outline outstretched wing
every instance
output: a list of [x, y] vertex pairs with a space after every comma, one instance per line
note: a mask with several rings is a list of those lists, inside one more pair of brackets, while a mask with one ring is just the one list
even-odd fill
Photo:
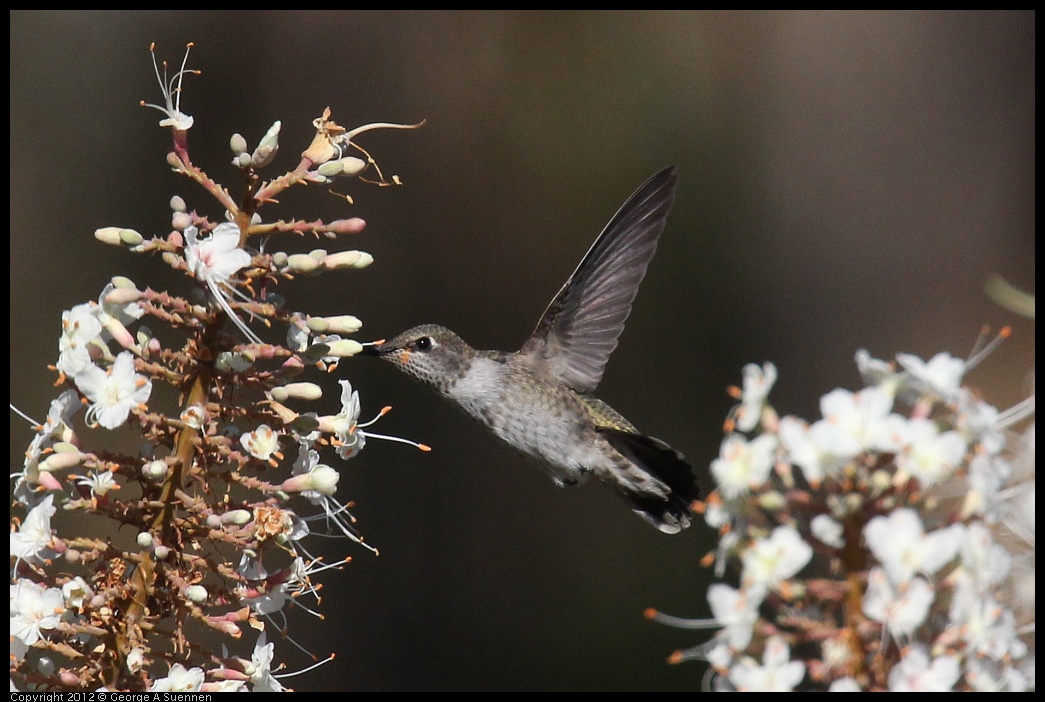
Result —
[[598, 385], [609, 357], [615, 348], [648, 265], [653, 256], [673, 200], [677, 176], [673, 166], [656, 173], [635, 192], [608, 223], [570, 278], [548, 306], [532, 336], [519, 352], [539, 371], [566, 384], [579, 392], [590, 392]]

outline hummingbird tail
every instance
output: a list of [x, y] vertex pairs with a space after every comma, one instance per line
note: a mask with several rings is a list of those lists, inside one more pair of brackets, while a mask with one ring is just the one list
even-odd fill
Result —
[[670, 491], [667, 496], [630, 489], [619, 484], [613, 485], [637, 514], [660, 531], [671, 534], [677, 533], [690, 525], [690, 505], [700, 496], [692, 467], [681, 454], [659, 439], [616, 429], [600, 427], [597, 431], [605, 437], [615, 449], [643, 470], [668, 487]]

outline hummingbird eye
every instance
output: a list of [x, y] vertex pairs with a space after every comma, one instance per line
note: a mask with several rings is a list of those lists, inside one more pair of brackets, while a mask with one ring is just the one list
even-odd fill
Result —
[[432, 338], [425, 336], [427, 337], [422, 337], [416, 340], [415, 347], [420, 351], [429, 351], [432, 347]]

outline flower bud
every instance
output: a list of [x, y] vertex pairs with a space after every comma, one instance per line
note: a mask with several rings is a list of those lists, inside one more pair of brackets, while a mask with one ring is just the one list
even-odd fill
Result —
[[888, 471], [882, 470], [877, 470], [872, 473], [870, 482], [872, 489], [872, 495], [876, 496], [889, 489], [892, 485], [892, 476], [890, 476]]
[[173, 212], [183, 213], [187, 211], [187, 206], [183, 198], [176, 195], [171, 198], [170, 203], [170, 207]]
[[323, 356], [346, 357], [350, 357], [359, 354], [363, 348], [361, 344], [355, 340], [345, 339], [340, 339], [323, 343], [328, 346], [328, 352]]
[[232, 162], [234, 166], [239, 168], [245, 170], [251, 167], [251, 159], [250, 154], [242, 153], [234, 158]]
[[261, 168], [271, 163], [275, 155], [276, 150], [263, 147], [259, 147], [251, 156], [251, 164], [257, 169]]
[[149, 548], [153, 545], [153, 538], [151, 534], [147, 532], [141, 532], [137, 535], [137, 539], [136, 539], [138, 546], [144, 549]]
[[[42, 657], [37, 662], [37, 671], [46, 676], [50, 676], [53, 675], [56, 669], [54, 662], [50, 657]], [[72, 685], [76, 685], [80, 683], [78, 678], [74, 677]]]
[[864, 503], [864, 498], [860, 495], [851, 493], [847, 493], [842, 500], [847, 514], [852, 514], [858, 512], [862, 507]]
[[287, 263], [291, 271], [298, 273], [309, 273], [319, 268], [320, 263], [310, 256], [306, 254], [293, 254], [288, 257]]
[[355, 157], [344, 157], [339, 159], [333, 160], [322, 164], [317, 170], [319, 174], [325, 177], [354, 177], [363, 171], [367, 165], [365, 161]]
[[235, 156], [237, 157], [245, 152], [248, 147], [246, 139], [238, 133], [232, 135], [230, 142], [230, 148]]
[[170, 551], [169, 547], [161, 544], [157, 544], [153, 550], [153, 554], [157, 560], [164, 560], [170, 555]]
[[341, 176], [350, 177], [356, 176], [364, 170], [367, 165], [365, 161], [355, 157], [344, 157], [339, 160], [342, 164]]
[[244, 354], [235, 352], [221, 352], [217, 357], [215, 365], [218, 370], [228, 373], [238, 373], [243, 372], [250, 368], [253, 364], [252, 360]]
[[758, 503], [761, 508], [767, 511], [772, 512], [778, 511], [787, 506], [787, 502], [783, 495], [777, 491], [768, 491], [758, 496]]
[[192, 217], [188, 214], [184, 212], [173, 212], [171, 222], [172, 228], [179, 231], [183, 231], [192, 225]]
[[322, 397], [322, 388], [315, 383], [305, 382], [291, 383], [271, 389], [270, 393], [273, 398], [279, 402], [283, 402], [291, 398], [309, 400], [316, 400]]
[[105, 227], [95, 231], [95, 236], [98, 240], [111, 245], [139, 246], [144, 240], [141, 234], [132, 229], [115, 227]]
[[322, 164], [316, 169], [318, 174], [324, 177], [328, 178], [340, 175], [342, 168], [341, 160], [332, 160], [334, 161], [329, 161]]
[[281, 122], [277, 120], [269, 129], [259, 143], [251, 158], [252, 165], [256, 168], [263, 168], [271, 163], [278, 151], [278, 137], [281, 127]]
[[122, 243], [131, 247], [140, 245], [144, 240], [141, 234], [134, 230], [125, 228], [120, 230], [119, 235]]
[[151, 480], [158, 481], [162, 480], [167, 475], [168, 467], [166, 461], [159, 459], [144, 463], [141, 469], [143, 476]]
[[369, 253], [352, 250], [330, 254], [323, 259], [323, 265], [325, 269], [332, 270], [351, 268], [361, 269], [368, 266], [373, 262], [373, 258]]
[[341, 220], [336, 220], [327, 224], [327, 229], [334, 234], [352, 234], [361, 232], [366, 226], [365, 220], [357, 217]]
[[223, 524], [230, 524], [240, 526], [247, 524], [254, 518], [250, 511], [243, 509], [237, 509], [224, 513], [220, 518], [220, 522]]
[[96, 230], [94, 234], [96, 239], [104, 243], [112, 245], [121, 245], [121, 240], [119, 235], [120, 229], [119, 227], [105, 227]]
[[73, 448], [72, 450], [64, 451], [58, 451], [49, 455], [49, 456], [38, 464], [38, 469], [43, 472], [54, 472], [68, 469], [81, 464], [86, 457], [83, 453]]
[[207, 589], [200, 585], [193, 585], [186, 588], [185, 593], [186, 597], [191, 601], [197, 604], [201, 604], [207, 600], [208, 594]]
[[141, 298], [141, 293], [129, 279], [123, 278], [121, 280], [129, 284], [129, 287], [122, 287], [117, 284], [117, 278], [113, 278], [113, 282], [115, 287], [105, 295], [104, 302], [113, 305], [123, 305], [135, 302]]
[[279, 488], [288, 493], [292, 492], [313, 491], [329, 496], [336, 494], [336, 488], [340, 475], [336, 470], [324, 464], [319, 464], [307, 473], [293, 476], [282, 483]]
[[323, 334], [327, 333], [336, 334], [354, 333], [360, 329], [362, 325], [359, 319], [351, 315], [339, 315], [341, 316], [321, 317], [309, 317], [306, 323], [307, 327], [314, 333]]

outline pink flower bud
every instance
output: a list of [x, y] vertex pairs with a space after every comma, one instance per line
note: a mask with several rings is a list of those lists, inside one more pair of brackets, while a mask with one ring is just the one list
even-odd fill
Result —
[[361, 232], [365, 227], [365, 221], [360, 218], [352, 218], [343, 220], [335, 220], [327, 225], [329, 230], [337, 234], [352, 234]]

